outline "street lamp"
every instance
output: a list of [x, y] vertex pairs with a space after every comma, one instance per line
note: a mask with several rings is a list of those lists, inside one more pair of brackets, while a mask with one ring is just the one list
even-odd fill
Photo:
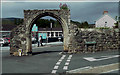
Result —
[[50, 23], [51, 33], [51, 37], [52, 35], [52, 23]]

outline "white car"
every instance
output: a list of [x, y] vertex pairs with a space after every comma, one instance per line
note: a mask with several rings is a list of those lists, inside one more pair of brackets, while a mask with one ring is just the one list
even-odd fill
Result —
[[8, 45], [9, 43], [7, 39], [1, 38], [0, 39], [0, 46]]
[[32, 37], [32, 43], [36, 43], [37, 42], [36, 38]]

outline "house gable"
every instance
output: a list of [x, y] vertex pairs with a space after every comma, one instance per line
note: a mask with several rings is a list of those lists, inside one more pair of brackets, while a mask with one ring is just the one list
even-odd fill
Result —
[[111, 28], [116, 25], [113, 23], [116, 23], [116, 20], [112, 18], [109, 14], [106, 14], [104, 15], [97, 20], [96, 23], [96, 27], [109, 27]]

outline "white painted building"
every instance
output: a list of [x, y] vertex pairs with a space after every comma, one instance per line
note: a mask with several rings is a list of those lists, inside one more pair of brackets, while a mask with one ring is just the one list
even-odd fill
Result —
[[103, 14], [103, 16], [96, 21], [95, 26], [96, 27], [108, 27], [113, 28], [114, 25], [115, 27], [116, 20], [109, 15], [108, 12], [109, 11], [104, 11]]

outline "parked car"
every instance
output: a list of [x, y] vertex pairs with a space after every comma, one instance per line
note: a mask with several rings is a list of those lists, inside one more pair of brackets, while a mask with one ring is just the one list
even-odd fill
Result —
[[10, 45], [10, 38], [6, 37], [6, 38], [3, 39], [7, 39]]
[[9, 44], [8, 40], [4, 38], [0, 38], [0, 46], [8, 45]]
[[34, 37], [32, 37], [32, 43], [36, 43], [37, 41], [38, 40]]

